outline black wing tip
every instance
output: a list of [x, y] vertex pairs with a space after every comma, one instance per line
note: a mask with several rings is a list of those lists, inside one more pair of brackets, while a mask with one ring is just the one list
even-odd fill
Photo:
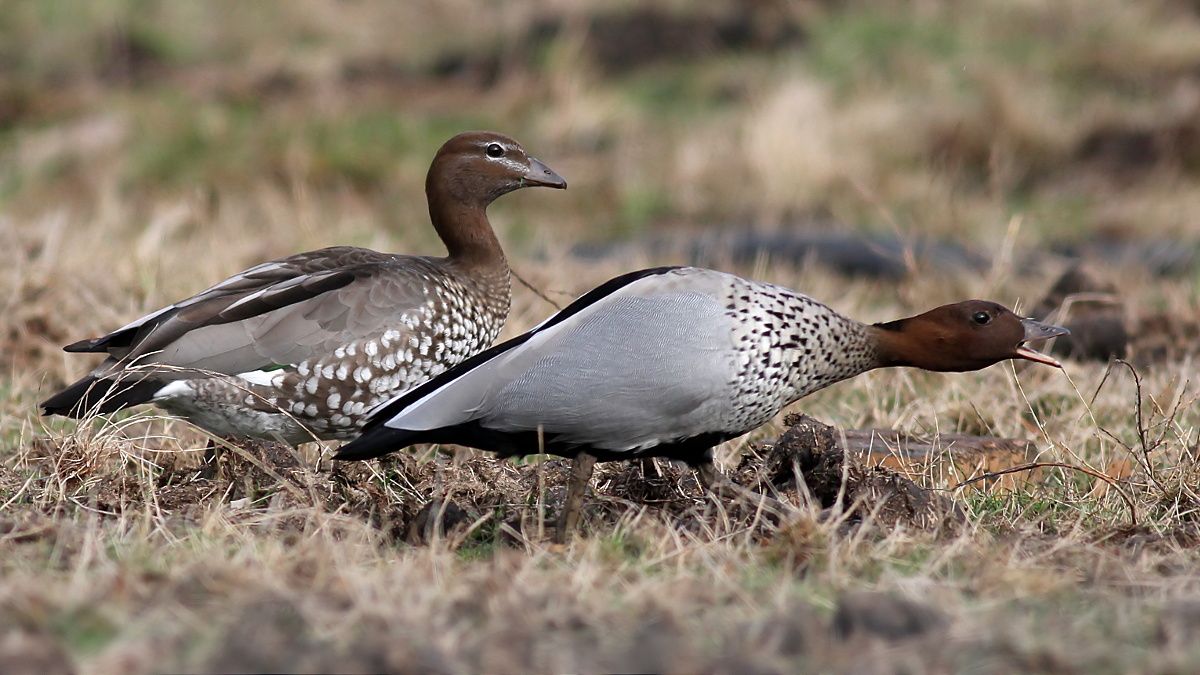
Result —
[[163, 386], [162, 382], [146, 378], [134, 381], [101, 379], [89, 374], [39, 404], [42, 416], [61, 416], [78, 419], [94, 414], [109, 414], [134, 405], [150, 402], [157, 391]]
[[344, 461], [362, 461], [378, 458], [418, 442], [417, 438], [418, 432], [399, 430], [380, 425], [368, 430], [362, 435], [338, 449], [333, 459]]
[[61, 416], [71, 417], [70, 411], [54, 406], [48, 401], [43, 402], [38, 404], [39, 411], [38, 415], [42, 417]]
[[100, 351], [105, 351], [102, 345], [104, 338], [92, 338], [78, 341], [67, 345], [62, 348], [64, 352], [73, 353], [90, 353]]
[[62, 416], [77, 419], [87, 413], [86, 397], [88, 393], [97, 382], [97, 378], [89, 375], [60, 391], [38, 404], [41, 416]]

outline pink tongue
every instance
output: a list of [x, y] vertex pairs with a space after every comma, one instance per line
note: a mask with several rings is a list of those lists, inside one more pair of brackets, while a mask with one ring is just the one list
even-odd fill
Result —
[[1015, 353], [1022, 358], [1062, 369], [1062, 364], [1058, 361], [1051, 357], [1024, 346], [1020, 346]]

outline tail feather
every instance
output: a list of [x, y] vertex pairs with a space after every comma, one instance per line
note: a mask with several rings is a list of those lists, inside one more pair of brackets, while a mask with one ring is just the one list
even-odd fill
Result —
[[91, 338], [78, 341], [70, 344], [63, 347], [63, 351], [71, 353], [88, 353], [103, 352], [107, 351], [106, 346], [106, 337], [100, 338]]
[[350, 461], [373, 459], [414, 444], [424, 442], [422, 438], [425, 432], [395, 429], [382, 425], [378, 425], [368, 430], [362, 435], [339, 449], [333, 459]]
[[60, 415], [76, 419], [91, 414], [107, 414], [138, 404], [149, 402], [157, 391], [164, 386], [163, 382], [147, 378], [135, 379], [128, 377], [121, 380], [103, 379], [88, 375], [47, 399], [40, 404], [43, 415]]

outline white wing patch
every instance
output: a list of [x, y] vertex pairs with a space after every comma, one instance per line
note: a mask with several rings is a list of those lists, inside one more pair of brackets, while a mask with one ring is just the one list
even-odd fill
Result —
[[276, 370], [267, 371], [261, 370], [238, 373], [237, 377], [252, 385], [267, 386], [278, 386], [280, 380], [284, 371]]
[[169, 383], [157, 391], [153, 396], [153, 400], [158, 401], [164, 399], [168, 399], [177, 397], [182, 398], [192, 398], [195, 394], [195, 390], [187, 380], [180, 380]]

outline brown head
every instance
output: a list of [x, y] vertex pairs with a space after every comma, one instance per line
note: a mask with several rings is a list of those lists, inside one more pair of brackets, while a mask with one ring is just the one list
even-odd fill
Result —
[[943, 372], [959, 372], [977, 370], [1007, 359], [1024, 359], [1061, 368], [1059, 361], [1026, 346], [1027, 342], [1047, 339], [1068, 334], [1066, 329], [1018, 316], [1003, 306], [990, 301], [971, 300], [942, 306], [916, 316], [871, 326], [871, 333], [879, 350], [880, 366], [908, 366]]
[[461, 133], [448, 140], [438, 151], [431, 164], [426, 181], [426, 191], [432, 223], [454, 258], [473, 259], [479, 258], [503, 260], [503, 255], [485, 214], [486, 207], [499, 196], [524, 187], [541, 186], [562, 189], [568, 187], [565, 180], [537, 159], [527, 154], [522, 146], [511, 138], [495, 132], [479, 131]]

